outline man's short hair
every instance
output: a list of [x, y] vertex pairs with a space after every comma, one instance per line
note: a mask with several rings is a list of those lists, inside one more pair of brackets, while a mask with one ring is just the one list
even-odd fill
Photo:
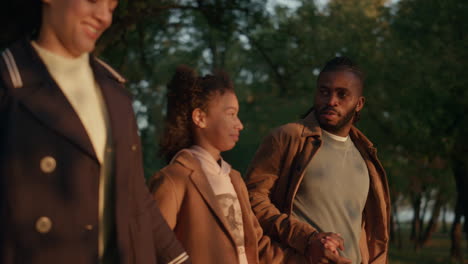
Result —
[[332, 59], [328, 61], [322, 69], [319, 76], [319, 78], [321, 74], [325, 72], [347, 71], [349, 71], [353, 73], [360, 79], [363, 84], [364, 82], [365, 77], [364, 73], [358, 65], [349, 58], [344, 56], [340, 56]]

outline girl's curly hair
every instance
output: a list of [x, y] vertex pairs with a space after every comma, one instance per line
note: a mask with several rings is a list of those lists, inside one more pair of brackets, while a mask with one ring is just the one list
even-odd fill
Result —
[[160, 141], [160, 155], [169, 162], [175, 154], [183, 148], [187, 148], [194, 144], [192, 113], [197, 107], [207, 112], [208, 102], [213, 99], [215, 95], [222, 95], [228, 91], [234, 92], [234, 87], [228, 75], [222, 71], [217, 71], [214, 75], [208, 74], [200, 78], [195, 71], [188, 66], [182, 65], [177, 68], [175, 73], [167, 86], [167, 101], [166, 116], [164, 122], [164, 129]]

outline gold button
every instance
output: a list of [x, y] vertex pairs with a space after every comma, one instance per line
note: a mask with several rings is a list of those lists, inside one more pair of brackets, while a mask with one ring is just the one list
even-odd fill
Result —
[[113, 152], [112, 151], [112, 148], [110, 147], [109, 147], [105, 150], [109, 153]]
[[53, 157], [49, 156], [47, 156], [43, 158], [42, 159], [40, 162], [40, 167], [42, 171], [42, 172], [47, 173], [51, 173], [55, 170], [56, 166], [56, 161]]
[[36, 222], [36, 229], [39, 233], [44, 234], [48, 233], [51, 230], [52, 226], [52, 222], [50, 219], [50, 218], [44, 216], [39, 218], [38, 219]]
[[89, 231], [93, 230], [93, 225], [87, 224], [89, 225], [85, 225], [85, 229]]
[[136, 151], [137, 149], [137, 145], [135, 144], [134, 143], [131, 147], [132, 151]]

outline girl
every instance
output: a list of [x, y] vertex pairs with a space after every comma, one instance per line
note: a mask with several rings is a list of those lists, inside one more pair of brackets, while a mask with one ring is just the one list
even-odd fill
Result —
[[251, 209], [245, 184], [239, 173], [221, 158], [221, 152], [232, 149], [238, 140], [243, 126], [238, 117], [239, 105], [233, 86], [226, 74], [221, 73], [199, 77], [190, 68], [183, 66], [178, 68], [168, 86], [167, 116], [165, 122], [165, 128], [161, 142], [161, 153], [170, 162], [167, 166], [155, 174], [150, 181], [150, 187], [164, 217], [195, 263], [242, 263], [284, 263], [288, 260], [298, 263], [306, 262], [289, 250], [284, 251], [272, 243], [268, 237], [264, 236], [257, 220]]

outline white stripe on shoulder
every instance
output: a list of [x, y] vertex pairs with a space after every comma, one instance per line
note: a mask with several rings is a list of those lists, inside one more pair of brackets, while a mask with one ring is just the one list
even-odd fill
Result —
[[100, 59], [99, 58], [95, 58], [97, 62], [98, 62], [110, 72], [119, 82], [124, 83], [126, 82], [126, 79], [124, 78], [116, 71], [109, 65]]
[[186, 255], [181, 259], [180, 258], [179, 262], [176, 263], [179, 264], [180, 264], [184, 262], [189, 259], [189, 258], [188, 254], [184, 254]]
[[21, 88], [23, 85], [19, 70], [15, 61], [13, 55], [9, 49], [6, 49], [2, 54], [2, 56], [7, 66], [13, 85], [14, 88]]
[[183, 252], [183, 253], [171, 261], [166, 264], [180, 264], [187, 260], [189, 257], [187, 253], [185, 252]]

